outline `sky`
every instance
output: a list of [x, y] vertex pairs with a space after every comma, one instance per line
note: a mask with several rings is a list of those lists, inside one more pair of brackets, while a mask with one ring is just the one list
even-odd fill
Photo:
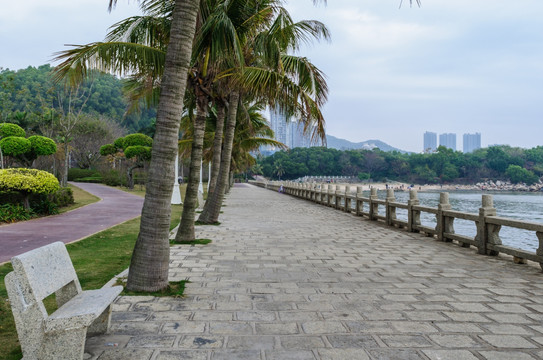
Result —
[[[543, 0], [422, 0], [422, 7], [410, 7], [408, 0], [399, 8], [400, 0], [328, 0], [326, 5], [313, 6], [312, 0], [289, 0], [285, 5], [295, 20], [314, 19], [325, 23], [331, 32], [331, 42], [317, 42], [302, 48], [299, 55], [306, 56], [326, 74], [330, 92], [328, 101], [323, 109], [328, 134], [355, 142], [377, 139], [403, 150], [421, 152], [423, 147], [423, 135], [425, 131], [457, 134], [457, 149], [462, 150], [462, 134], [480, 132], [483, 147], [496, 144], [505, 144], [527, 148], [543, 145], [543, 23]], [[137, 1], [119, 0], [115, 11], [107, 12], [108, 0], [20, 0], [3, 2], [0, 14], [0, 67], [15, 70], [52, 62], [53, 53], [66, 49], [65, 44], [84, 44], [103, 39], [109, 26], [122, 19], [138, 13]]]

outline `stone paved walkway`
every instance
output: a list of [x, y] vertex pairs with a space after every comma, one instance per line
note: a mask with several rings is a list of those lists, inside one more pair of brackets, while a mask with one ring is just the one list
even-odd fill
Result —
[[543, 358], [543, 275], [536, 266], [516, 265], [509, 261], [477, 255], [474, 250], [438, 242], [433, 239], [392, 229], [322, 206], [248, 185], [234, 188], [227, 199], [221, 226], [197, 226], [198, 237], [213, 239], [213, 244], [192, 247], [172, 246], [171, 280], [190, 279], [185, 298], [121, 297], [115, 302], [111, 334], [88, 339], [87, 349], [98, 359], [164, 360], [179, 359], [294, 359], [455, 360], [518, 360]]

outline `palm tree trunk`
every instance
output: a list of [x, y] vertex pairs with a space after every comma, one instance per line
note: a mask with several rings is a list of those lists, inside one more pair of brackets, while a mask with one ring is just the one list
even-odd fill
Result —
[[210, 198], [215, 189], [220, 168], [222, 147], [223, 137], [224, 123], [225, 113], [225, 105], [220, 99], [217, 103], [217, 114], [215, 134], [213, 146], [213, 155], [211, 168], [211, 172], [209, 176], [209, 189], [207, 197]]
[[156, 129], [148, 178], [145, 199], [142, 211], [140, 231], [132, 256], [127, 283], [127, 289], [133, 291], [142, 291], [151, 292], [166, 288], [168, 284], [169, 256], [170, 252], [168, 235], [169, 231], [171, 212], [171, 197], [173, 189], [174, 165], [178, 147], [178, 135], [191, 52], [199, 6], [199, 0], [176, 0], [172, 18], [170, 38], [166, 56], [156, 123]]
[[216, 187], [211, 197], [208, 197], [206, 206], [201, 214], [200, 213], [199, 221], [210, 224], [218, 222], [220, 211], [229, 179], [230, 167], [233, 144], [236, 124], [237, 112], [240, 95], [238, 91], [233, 91], [230, 96], [229, 107], [224, 139], [224, 145], [222, 153], [220, 169]]
[[198, 190], [202, 156], [203, 150], [203, 144], [205, 129], [205, 124], [208, 108], [208, 99], [206, 94], [201, 92], [197, 96], [197, 115], [194, 121], [193, 139], [192, 143], [190, 167], [187, 186], [185, 196], [181, 221], [175, 238], [175, 242], [188, 242], [195, 240], [195, 233], [194, 226], [195, 216], [198, 200]]

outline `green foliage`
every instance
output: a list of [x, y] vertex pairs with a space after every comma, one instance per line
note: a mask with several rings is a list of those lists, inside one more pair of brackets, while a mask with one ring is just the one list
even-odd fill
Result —
[[51, 139], [43, 136], [35, 135], [28, 138], [31, 144], [31, 149], [34, 154], [38, 156], [46, 155], [50, 155], [56, 153], [57, 149], [57, 144]]
[[22, 137], [26, 137], [26, 133], [25, 130], [18, 125], [10, 123], [0, 123], [0, 138], [11, 137], [9, 136]]
[[529, 185], [537, 182], [539, 179], [534, 173], [520, 166], [516, 165], [509, 165], [505, 173], [510, 178], [511, 182], [516, 183], [525, 183]]
[[144, 134], [138, 133], [134, 133], [136, 134], [131, 134], [124, 137], [122, 143], [122, 149], [126, 150], [128, 147], [135, 146], [142, 146], [151, 147], [153, 142], [152, 138]]
[[0, 142], [0, 147], [4, 155], [12, 156], [16, 157], [30, 152], [32, 148], [32, 143], [28, 139], [21, 137], [10, 136], [10, 137], [3, 138]]
[[124, 147], [124, 138], [122, 137], [117, 139], [116, 139], [113, 144], [114, 148], [119, 149], [123, 149]]
[[64, 188], [61, 188], [57, 191], [53, 193], [47, 195], [47, 199], [58, 207], [64, 207], [72, 204], [75, 202], [73, 192], [71, 188], [67, 187], [62, 187]]
[[76, 181], [81, 178], [99, 176], [99, 172], [95, 170], [85, 169], [74, 168], [70, 168], [68, 171], [68, 180], [71, 181]]
[[57, 191], [59, 188], [59, 183], [55, 176], [45, 171], [33, 169], [19, 168], [8, 169], [0, 170], [0, 190], [5, 191], [18, 191], [26, 193], [43, 194], [51, 193]]
[[[64, 91], [64, 84], [56, 83], [52, 80], [52, 72], [53, 68], [49, 65], [43, 65], [36, 68], [30, 67], [16, 71], [6, 70], [0, 70], [0, 109], [2, 117], [9, 122], [17, 124], [27, 130], [37, 131], [39, 125], [50, 119], [51, 114], [50, 110], [59, 107], [58, 93]], [[114, 76], [109, 74], [94, 72], [92, 76], [92, 85], [90, 82], [82, 84], [82, 91], [91, 89], [92, 94], [84, 105], [83, 113], [94, 116], [104, 116], [114, 120], [132, 132], [149, 127], [156, 116], [156, 110], [144, 108], [126, 115], [129, 105], [124, 93], [125, 80], [121, 80]], [[75, 99], [71, 106], [78, 108], [85, 99]]]
[[142, 160], [149, 161], [151, 158], [151, 147], [147, 146], [143, 146], [138, 145], [134, 146], [128, 146], [124, 151], [125, 157], [129, 159], [131, 158], [135, 158], [135, 157]]
[[[473, 183], [489, 179], [502, 180], [510, 179], [514, 182], [534, 183], [538, 181], [537, 176], [543, 175], [543, 146], [530, 149], [513, 148], [508, 146], [494, 146], [466, 154], [441, 147], [434, 153], [426, 154], [404, 154], [397, 152], [384, 152], [377, 149], [371, 150], [352, 150], [342, 151], [320, 147], [306, 148], [295, 148], [288, 151], [281, 151], [259, 160], [263, 173], [266, 177], [278, 179], [280, 173], [282, 179], [294, 179], [308, 175], [313, 176], [350, 176], [365, 180], [371, 179], [378, 181], [398, 180], [413, 183], [442, 183], [446, 182], [465, 183]], [[511, 165], [515, 166], [507, 172]]]
[[110, 170], [108, 171], [103, 171], [101, 172], [102, 182], [103, 183], [110, 186], [126, 186], [127, 184], [127, 180], [126, 175], [123, 171], [123, 174], [116, 170]]
[[110, 155], [114, 155], [117, 151], [117, 149], [115, 145], [113, 144], [107, 144], [100, 147], [100, 155], [105, 156]]
[[34, 211], [31, 209], [27, 209], [20, 203], [15, 204], [8, 203], [0, 205], [0, 223], [10, 223], [19, 221], [23, 221], [31, 219], [34, 215]]

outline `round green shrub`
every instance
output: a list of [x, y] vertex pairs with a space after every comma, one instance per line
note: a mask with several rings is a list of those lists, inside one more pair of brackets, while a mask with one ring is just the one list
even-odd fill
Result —
[[51, 139], [43, 136], [35, 135], [28, 138], [32, 146], [32, 152], [36, 155], [40, 156], [41, 155], [50, 155], [56, 153], [57, 149], [57, 144]]
[[25, 130], [18, 125], [17, 124], [7, 123], [0, 123], [0, 137], [3, 138], [12, 136], [19, 137], [26, 137], [26, 135]]
[[54, 192], [60, 188], [57, 178], [53, 175], [45, 171], [33, 169], [21, 168], [12, 168], [8, 169], [0, 170], [0, 190], [5, 191], [18, 191], [26, 193], [42, 194], [46, 194]]
[[30, 141], [23, 137], [10, 136], [0, 140], [0, 147], [4, 155], [14, 156], [18, 156], [27, 153], [32, 150], [32, 145]]
[[116, 153], [117, 152], [117, 148], [115, 145], [111, 144], [107, 144], [100, 147], [100, 154], [103, 156], [112, 155]]
[[115, 148], [119, 149], [123, 149], [124, 147], [124, 138], [122, 137], [117, 139], [116, 139], [113, 144]]
[[128, 146], [124, 151], [125, 157], [128, 159], [132, 158], [137, 157], [140, 159], [146, 160], [150, 160], [151, 158], [151, 147], [147, 146]]
[[144, 134], [138, 133], [134, 133], [136, 134], [131, 134], [124, 137], [123, 143], [123, 147], [122, 147], [125, 151], [128, 147], [135, 146], [140, 146], [151, 147], [153, 142], [152, 138]]

